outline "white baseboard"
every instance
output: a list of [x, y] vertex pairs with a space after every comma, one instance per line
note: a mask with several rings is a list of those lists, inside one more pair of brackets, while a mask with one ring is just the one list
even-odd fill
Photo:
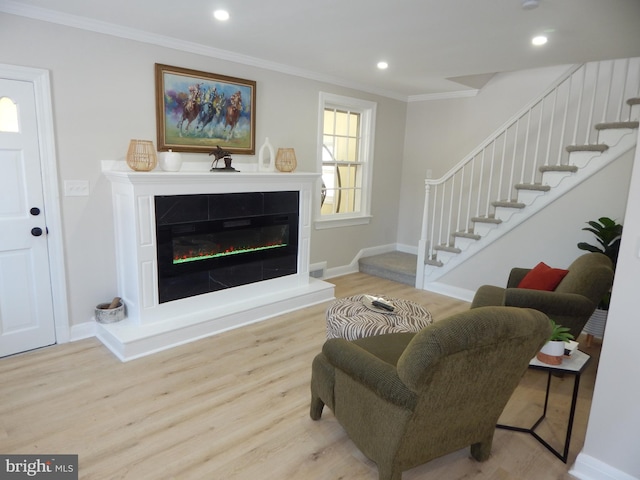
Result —
[[444, 284], [439, 282], [431, 282], [424, 285], [424, 290], [454, 298], [468, 302], [472, 301], [476, 291], [473, 291], [453, 286]]
[[72, 325], [70, 328], [70, 336], [69, 341], [72, 342], [96, 336], [96, 323], [93, 318], [88, 321], [80, 324]]
[[309, 276], [318, 279], [322, 279], [326, 278], [327, 261], [317, 262], [319, 263], [310, 264], [309, 269]]
[[350, 264], [350, 265], [329, 268], [325, 271], [325, 275], [324, 280], [328, 279], [349, 274], [356, 273], [360, 270], [356, 262], [355, 266]]
[[394, 243], [393, 244], [389, 244], [372, 247], [367, 247], [359, 251], [352, 263], [357, 263], [360, 258], [381, 254], [391, 252], [398, 250], [398, 244]]
[[580, 480], [640, 480], [638, 477], [634, 477], [588, 455], [583, 453], [579, 453], [574, 464], [569, 471], [569, 474]]
[[402, 244], [396, 244], [396, 249], [401, 252], [410, 254], [417, 255], [418, 250], [417, 246]]

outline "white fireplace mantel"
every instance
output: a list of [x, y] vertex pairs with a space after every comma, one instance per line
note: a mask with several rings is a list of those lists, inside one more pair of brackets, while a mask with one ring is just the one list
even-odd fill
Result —
[[[332, 299], [334, 285], [309, 277], [310, 240], [312, 217], [312, 193], [320, 174], [304, 172], [287, 173], [182, 171], [178, 172], [136, 172], [117, 166], [102, 171], [111, 183], [114, 215], [114, 232], [119, 294], [127, 308], [127, 319], [113, 324], [97, 324], [97, 336], [116, 356], [125, 361], [227, 330], [258, 321], [289, 311]], [[154, 196], [162, 195], [211, 194], [274, 191], [299, 191], [299, 238], [297, 274], [163, 303], [158, 302], [158, 279], [156, 249]]]

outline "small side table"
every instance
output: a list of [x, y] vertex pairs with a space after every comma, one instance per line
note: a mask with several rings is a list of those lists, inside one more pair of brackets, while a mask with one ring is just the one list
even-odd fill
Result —
[[[529, 433], [557, 457], [565, 463], [567, 462], [573, 424], [581, 374], [584, 370], [591, 359], [589, 355], [583, 352], [576, 350], [569, 358], [565, 357], [562, 364], [558, 365], [549, 365], [539, 361], [534, 357], [529, 364], [530, 369], [546, 371], [548, 375], [543, 413], [540, 418], [536, 421], [532, 427], [528, 428], [497, 424], [497, 428], [521, 432]], [[563, 452], [561, 453], [556, 450], [551, 446], [542, 438], [535, 431], [546, 416], [551, 382], [552, 373], [558, 373], [574, 376], [574, 385]]]

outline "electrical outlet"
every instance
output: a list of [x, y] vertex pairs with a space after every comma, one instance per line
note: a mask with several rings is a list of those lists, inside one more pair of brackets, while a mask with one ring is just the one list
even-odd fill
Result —
[[64, 192], [65, 196], [89, 196], [89, 182], [86, 180], [64, 180]]

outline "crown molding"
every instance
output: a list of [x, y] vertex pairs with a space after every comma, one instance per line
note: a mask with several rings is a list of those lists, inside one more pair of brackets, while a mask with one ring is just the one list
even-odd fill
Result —
[[405, 95], [336, 77], [298, 68], [200, 44], [181, 40], [167, 36], [155, 34], [75, 15], [58, 12], [48, 9], [24, 4], [10, 0], [0, 0], [0, 12], [6, 13], [108, 35], [209, 57], [273, 71], [281, 73], [335, 85], [406, 102], [409, 98]]
[[480, 89], [474, 89], [470, 90], [465, 90], [449, 92], [415, 95], [409, 96], [407, 100], [409, 102], [418, 102], [435, 100], [450, 99], [470, 97], [474, 97], [479, 93]]

